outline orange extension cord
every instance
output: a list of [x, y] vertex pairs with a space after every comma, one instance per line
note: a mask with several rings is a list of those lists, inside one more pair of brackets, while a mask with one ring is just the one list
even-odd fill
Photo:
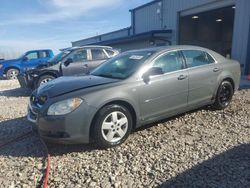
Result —
[[[48, 186], [49, 175], [51, 162], [51, 159], [47, 146], [41, 138], [40, 139], [44, 146], [45, 149], [46, 147], [47, 161], [46, 170], [43, 186], [43, 188], [47, 188]], [[20, 135], [13, 139], [11, 139], [6, 142], [2, 144], [0, 144], [0, 149], [1, 149], [6, 146], [15, 142], [19, 141], [23, 139], [29, 135], [33, 133], [32, 129], [31, 131], [28, 132], [24, 134]]]

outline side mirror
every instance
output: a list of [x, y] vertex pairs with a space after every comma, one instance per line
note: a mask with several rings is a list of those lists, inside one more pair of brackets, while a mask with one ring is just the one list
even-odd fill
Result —
[[24, 61], [28, 61], [28, 59], [25, 55], [22, 60]]
[[64, 63], [64, 64], [66, 67], [70, 65], [68, 64], [70, 64], [74, 61], [73, 60], [72, 58], [68, 58]]
[[150, 81], [150, 76], [159, 75], [165, 74], [164, 73], [162, 69], [163, 68], [157, 67], [152, 67], [142, 75], [143, 80], [147, 83]]

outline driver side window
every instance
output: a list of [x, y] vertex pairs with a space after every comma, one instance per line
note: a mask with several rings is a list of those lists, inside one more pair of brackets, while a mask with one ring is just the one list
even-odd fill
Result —
[[32, 52], [28, 53], [25, 57], [28, 59], [26, 60], [38, 59], [38, 53], [36, 52]]
[[81, 62], [87, 61], [87, 51], [85, 50], [82, 50], [78, 51], [72, 54], [70, 58], [72, 58], [73, 62], [74, 64], [74, 62], [78, 62], [83, 61]]
[[155, 61], [153, 65], [153, 67], [158, 67], [162, 69], [163, 73], [167, 73], [172, 72], [179, 70], [181, 70], [183, 67], [182, 61], [180, 57], [178, 52], [176, 51], [174, 52], [170, 52], [161, 56], [157, 59]]

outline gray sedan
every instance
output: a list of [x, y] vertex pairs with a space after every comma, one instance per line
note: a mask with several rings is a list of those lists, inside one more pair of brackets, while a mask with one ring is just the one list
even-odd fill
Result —
[[121, 54], [109, 60], [94, 70], [88, 76], [62, 77], [54, 80], [42, 86], [35, 90], [30, 98], [28, 110], [28, 119], [37, 125], [39, 133], [44, 140], [60, 143], [85, 143], [94, 142], [102, 147], [110, 147], [118, 145], [124, 142], [128, 137], [131, 131], [141, 126], [154, 122], [194, 109], [207, 105], [211, 105], [216, 109], [224, 109], [229, 105], [234, 93], [239, 87], [240, 75], [240, 64], [236, 61], [227, 59], [213, 51], [204, 48], [192, 46], [172, 46], [129, 51]]

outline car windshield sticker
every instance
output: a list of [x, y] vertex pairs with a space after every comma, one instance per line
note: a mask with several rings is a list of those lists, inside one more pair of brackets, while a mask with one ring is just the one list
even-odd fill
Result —
[[140, 60], [144, 57], [142, 56], [136, 55], [132, 55], [132, 57], [131, 55], [129, 59], [138, 60]]

